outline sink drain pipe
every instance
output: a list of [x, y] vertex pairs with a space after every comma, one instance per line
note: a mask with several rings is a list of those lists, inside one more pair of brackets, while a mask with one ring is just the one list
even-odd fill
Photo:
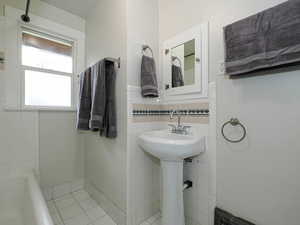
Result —
[[193, 184], [193, 182], [189, 180], [185, 180], [187, 181], [184, 181], [183, 186], [183, 191], [187, 189], [192, 188]]

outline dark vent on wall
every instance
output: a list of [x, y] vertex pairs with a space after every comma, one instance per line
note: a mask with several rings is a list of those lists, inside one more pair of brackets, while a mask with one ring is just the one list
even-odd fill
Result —
[[218, 208], [216, 208], [215, 211], [215, 221], [214, 225], [255, 225], [255, 224], [238, 217], [237, 217], [232, 214]]

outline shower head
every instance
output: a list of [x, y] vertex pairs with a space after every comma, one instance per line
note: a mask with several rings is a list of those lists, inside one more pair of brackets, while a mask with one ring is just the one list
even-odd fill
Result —
[[23, 22], [28, 23], [30, 22], [30, 17], [28, 16], [30, 4], [30, 0], [27, 0], [25, 14], [22, 15], [21, 18]]

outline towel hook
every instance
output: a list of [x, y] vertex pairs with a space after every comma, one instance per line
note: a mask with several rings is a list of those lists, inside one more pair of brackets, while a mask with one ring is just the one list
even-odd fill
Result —
[[[224, 138], [226, 140], [229, 142], [234, 143], [238, 143], [244, 140], [246, 136], [247, 132], [245, 126], [236, 118], [231, 118], [231, 119], [223, 124], [221, 131]], [[241, 138], [236, 140], [232, 140], [226, 137], [225, 133], [224, 135], [224, 130], [225, 126], [227, 126], [229, 124], [233, 126], [240, 126], [243, 130], [243, 134]]]
[[148, 48], [148, 51], [149, 49], [151, 53], [153, 58], [154, 58], [154, 54], [152, 48], [151, 47], [147, 45], [143, 45], [142, 48], [142, 54], [144, 54]]

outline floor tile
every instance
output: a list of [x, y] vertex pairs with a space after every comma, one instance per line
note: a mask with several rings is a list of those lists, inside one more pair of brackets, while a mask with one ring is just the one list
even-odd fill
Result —
[[54, 225], [59, 225], [63, 224], [62, 219], [61, 219], [59, 214], [57, 213], [54, 213], [50, 214], [53, 221]]
[[75, 202], [75, 200], [72, 195], [66, 195], [54, 201], [56, 206], [60, 209], [73, 205]]
[[[105, 212], [97, 203], [95, 200], [93, 200], [87, 192], [83, 190], [79, 190], [71, 194], [67, 194], [57, 199], [46, 202], [51, 216], [55, 225], [117, 225]], [[150, 225], [149, 223], [144, 225]]]
[[146, 221], [144, 221], [144, 222], [139, 225], [151, 225]]
[[72, 194], [77, 201], [82, 201], [91, 197], [90, 196], [85, 190], [80, 190], [78, 191], [72, 193]]
[[84, 214], [84, 212], [77, 203], [75, 204], [73, 204], [67, 207], [60, 209], [59, 210], [63, 219], [64, 220], [65, 220], [69, 219], [78, 215]]
[[55, 206], [54, 201], [47, 201], [47, 205], [50, 215], [52, 213], [56, 213], [57, 211]]
[[97, 207], [87, 210], [86, 212], [89, 218], [93, 221], [95, 221], [100, 218], [105, 216], [106, 214], [102, 208], [98, 206]]
[[65, 220], [65, 225], [88, 225], [92, 222], [91, 221], [85, 214], [81, 214], [71, 218], [72, 219]]
[[116, 225], [116, 223], [107, 215], [105, 216], [104, 217], [99, 219], [92, 224], [94, 225]]
[[90, 198], [88, 198], [84, 200], [79, 202], [80, 207], [81, 207], [86, 211], [87, 211], [93, 208], [96, 208], [98, 205], [96, 201]]
[[159, 218], [152, 224], [155, 225], [161, 225], [162, 223], [161, 222], [161, 218]]

